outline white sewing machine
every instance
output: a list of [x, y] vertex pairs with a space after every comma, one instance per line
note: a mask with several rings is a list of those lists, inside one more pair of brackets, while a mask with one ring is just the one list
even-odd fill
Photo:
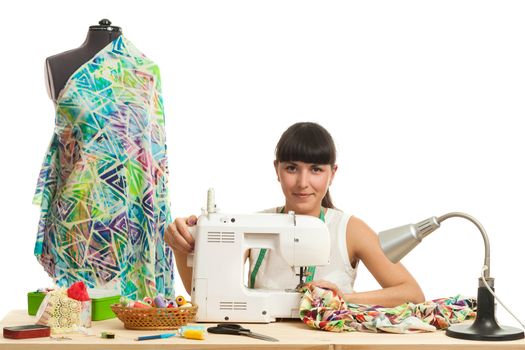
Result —
[[276, 318], [299, 318], [299, 306], [301, 294], [294, 289], [282, 290], [250, 289], [244, 285], [244, 253], [251, 248], [266, 248], [282, 256], [294, 273], [300, 269], [298, 284], [302, 283], [303, 267], [325, 265], [329, 264], [330, 250], [330, 240], [328, 228], [320, 219], [308, 215], [262, 213], [237, 215], [216, 212], [213, 190], [208, 191], [208, 207], [199, 218], [194, 232], [195, 248], [193, 256], [188, 256], [188, 265], [193, 267], [191, 300], [198, 305], [197, 322], [259, 322], [263, 323], [274, 322]]

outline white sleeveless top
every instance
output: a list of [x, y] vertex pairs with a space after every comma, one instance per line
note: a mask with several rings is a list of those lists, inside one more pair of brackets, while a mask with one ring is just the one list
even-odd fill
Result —
[[[331, 243], [330, 264], [325, 266], [317, 266], [315, 271], [314, 280], [325, 280], [336, 284], [343, 293], [352, 293], [358, 265], [352, 267], [348, 256], [346, 240], [346, 230], [348, 221], [350, 216], [339, 210], [327, 208], [325, 215], [325, 223], [329, 229]], [[270, 250], [268, 250], [261, 265], [257, 273], [254, 286], [255, 288], [276, 289], [293, 289], [298, 285], [299, 279], [281, 256]], [[250, 254], [250, 270], [249, 279], [259, 255], [260, 249], [251, 249]], [[278, 207], [263, 211], [280, 213], [281, 207]]]

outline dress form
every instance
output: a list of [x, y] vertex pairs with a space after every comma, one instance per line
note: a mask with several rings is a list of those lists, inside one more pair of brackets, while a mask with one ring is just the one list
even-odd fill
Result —
[[80, 66], [92, 58], [98, 52], [123, 33], [120, 27], [112, 26], [110, 21], [106, 19], [102, 19], [98, 25], [90, 26], [86, 39], [80, 47], [48, 57], [45, 64], [46, 68], [46, 84], [49, 97], [56, 103], [58, 97], [61, 91], [64, 87], [69, 78]]

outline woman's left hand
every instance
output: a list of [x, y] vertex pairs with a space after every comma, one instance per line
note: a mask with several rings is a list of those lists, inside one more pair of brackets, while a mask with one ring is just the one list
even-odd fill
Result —
[[309, 285], [316, 286], [321, 288], [328, 289], [332, 290], [332, 291], [343, 299], [344, 299], [344, 295], [342, 291], [339, 289], [337, 285], [328, 281], [322, 280], [319, 280], [311, 282], [306, 284]]

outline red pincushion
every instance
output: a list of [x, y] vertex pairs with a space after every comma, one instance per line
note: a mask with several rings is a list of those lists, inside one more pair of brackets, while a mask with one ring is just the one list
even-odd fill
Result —
[[79, 301], [86, 301], [90, 300], [90, 298], [88, 294], [87, 289], [84, 283], [80, 281], [73, 284], [67, 289], [67, 293], [68, 297]]

